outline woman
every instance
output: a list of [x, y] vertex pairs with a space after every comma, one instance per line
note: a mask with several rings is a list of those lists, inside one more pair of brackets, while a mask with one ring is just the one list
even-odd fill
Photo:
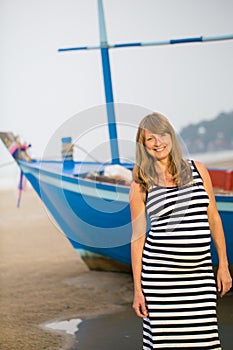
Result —
[[[182, 152], [173, 128], [166, 117], [157, 112], [143, 118], [139, 126], [136, 139], [136, 163], [133, 173], [134, 181], [131, 187], [130, 196], [130, 204], [133, 230], [131, 246], [133, 275], [134, 279], [134, 296], [133, 307], [137, 315], [143, 319], [143, 349], [197, 349], [202, 350], [221, 349], [218, 333], [216, 314], [216, 287], [212, 267], [210, 252], [210, 232], [213, 238], [217, 250], [219, 261], [219, 266], [217, 274], [217, 288], [222, 297], [231, 287], [231, 280], [228, 265], [224, 235], [220, 217], [217, 211], [215, 200], [210, 178], [204, 165], [198, 162], [183, 159]], [[149, 234], [146, 238], [146, 213], [150, 218], [150, 229]]]

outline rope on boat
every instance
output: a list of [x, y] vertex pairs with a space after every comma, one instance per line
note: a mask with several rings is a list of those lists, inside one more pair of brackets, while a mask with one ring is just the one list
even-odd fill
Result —
[[83, 50], [94, 50], [104, 48], [109, 48], [107, 49], [116, 48], [131, 47], [152, 46], [161, 46], [168, 45], [181, 44], [203, 42], [208, 42], [219, 41], [232, 40], [233, 38], [233, 34], [224, 34], [226, 35], [210, 36], [191, 37], [185, 38], [180, 38], [160, 41], [144, 42], [137, 42], [127, 43], [117, 44], [111, 45], [107, 43], [103, 43], [102, 45], [94, 46], [85, 46], [66, 48], [60, 48], [59, 47], [58, 52], [72, 51]]
[[21, 207], [20, 206], [22, 194], [22, 191], [24, 187], [23, 183], [24, 181], [24, 176], [22, 170], [21, 170], [20, 174], [20, 178], [18, 188], [18, 195], [17, 204], [17, 208]]
[[[63, 159], [68, 161], [69, 160], [73, 160], [73, 144], [68, 140], [68, 142], [63, 142], [62, 145], [62, 151], [61, 149], [62, 157]], [[66, 139], [71, 139], [69, 138], [63, 138], [62, 140]]]

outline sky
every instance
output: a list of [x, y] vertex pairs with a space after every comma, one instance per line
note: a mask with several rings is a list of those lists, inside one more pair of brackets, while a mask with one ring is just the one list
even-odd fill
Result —
[[[0, 131], [11, 131], [32, 145], [32, 156], [41, 156], [57, 130], [74, 116], [78, 114], [81, 130], [86, 130], [84, 125], [87, 109], [92, 111], [105, 103], [100, 54], [99, 50], [58, 53], [57, 48], [92, 45], [99, 45], [97, 0], [0, 0], [0, 41], [1, 45], [0, 66]], [[233, 40], [220, 42], [188, 44], [154, 47], [111, 49], [110, 54], [114, 99], [116, 103], [138, 106], [140, 111], [149, 110], [159, 111], [166, 115], [178, 131], [183, 127], [191, 123], [214, 118], [221, 112], [229, 112], [233, 110]], [[232, 15], [233, 11], [233, 0], [103, 0], [109, 44], [132, 42], [163, 40], [186, 37], [221, 35], [233, 33]], [[131, 112], [120, 118], [126, 123], [137, 123], [140, 118], [134, 118]], [[4, 162], [8, 156], [0, 144], [0, 164]], [[91, 138], [94, 143], [95, 136], [91, 133]], [[85, 137], [85, 145], [89, 142]]]

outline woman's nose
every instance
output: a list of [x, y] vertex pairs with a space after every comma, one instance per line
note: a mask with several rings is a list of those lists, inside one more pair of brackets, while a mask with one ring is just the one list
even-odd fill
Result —
[[154, 141], [155, 145], [160, 145], [161, 143], [161, 141], [158, 135], [155, 135], [154, 137]]

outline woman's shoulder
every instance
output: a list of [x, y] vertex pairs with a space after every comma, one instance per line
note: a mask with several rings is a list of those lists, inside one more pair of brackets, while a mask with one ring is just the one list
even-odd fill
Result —
[[205, 165], [201, 162], [196, 160], [192, 160], [192, 162], [202, 178], [205, 179], [207, 177], [209, 177], [209, 174], [207, 169]]
[[205, 165], [201, 162], [197, 160], [192, 160], [192, 164], [193, 162], [195, 166], [202, 171], [206, 171], [207, 170]]
[[146, 193], [142, 188], [141, 184], [135, 181], [134, 180], [131, 184], [130, 191], [130, 199], [132, 199], [134, 198], [138, 200], [139, 199], [140, 201], [140, 199], [144, 202], [145, 202], [146, 194]]
[[131, 192], [138, 193], [136, 194], [142, 193], [142, 187], [140, 183], [135, 181], [132, 181], [130, 188], [130, 192]]

